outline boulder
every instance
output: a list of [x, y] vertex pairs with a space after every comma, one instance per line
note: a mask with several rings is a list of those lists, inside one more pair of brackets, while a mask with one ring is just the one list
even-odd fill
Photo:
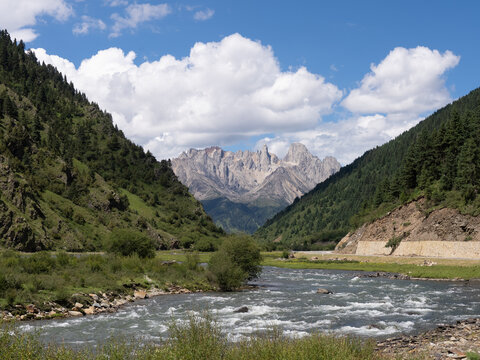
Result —
[[234, 309], [234, 313], [247, 313], [249, 310], [247, 306], [243, 306], [239, 308], [235, 310]]
[[93, 306], [91, 306], [89, 307], [85, 309], [84, 308], [84, 313], [87, 315], [91, 315], [95, 313], [95, 307]]
[[317, 294], [332, 294], [333, 292], [327, 289], [323, 288], [318, 288], [317, 290]]
[[143, 299], [148, 298], [148, 295], [146, 291], [142, 290], [136, 290], [134, 293], [135, 300], [136, 299]]
[[74, 317], [84, 316], [83, 315], [81, 312], [77, 311], [68, 311], [68, 315]]
[[28, 313], [32, 314], [36, 312], [36, 308], [34, 304], [30, 304], [26, 306], [27, 313]]
[[74, 306], [75, 308], [79, 309], [83, 308], [83, 304], [82, 304], [78, 302], [76, 302]]

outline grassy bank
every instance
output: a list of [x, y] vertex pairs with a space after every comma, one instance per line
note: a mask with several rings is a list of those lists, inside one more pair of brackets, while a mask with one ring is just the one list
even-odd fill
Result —
[[68, 307], [77, 302], [83, 303], [89, 299], [83, 298], [80, 294], [96, 293], [127, 294], [138, 288], [148, 289], [154, 287], [162, 289], [173, 285], [187, 288], [191, 290], [207, 290], [212, 288], [207, 271], [199, 265], [201, 258], [193, 254], [184, 255], [183, 263], [171, 263], [159, 257], [142, 259], [135, 255], [126, 257], [109, 254], [98, 254], [74, 255], [63, 252], [50, 253], [44, 252], [27, 255], [11, 251], [1, 251], [0, 256], [0, 308], [8, 310], [13, 314], [24, 311], [16, 305], [24, 305], [33, 303], [38, 309], [47, 310], [49, 301]]
[[[281, 252], [263, 253], [263, 261], [262, 265], [296, 269], [327, 269], [376, 272], [388, 272], [404, 274], [415, 278], [438, 279], [480, 279], [480, 265], [478, 261], [466, 262], [461, 265], [456, 261], [451, 263], [442, 261], [431, 266], [423, 266], [424, 259], [410, 258], [374, 257], [369, 258], [353, 257], [348, 258], [337, 254], [319, 258], [319, 260], [310, 260], [300, 254], [300, 258], [290, 259], [286, 260], [281, 258]], [[409, 259], [414, 259], [416, 264], [410, 263]], [[343, 260], [336, 260], [339, 256]]]
[[170, 359], [195, 360], [199, 359], [212, 360], [239, 360], [243, 359], [268, 360], [282, 359], [287, 360], [320, 359], [337, 360], [365, 360], [382, 359], [374, 352], [375, 342], [346, 337], [338, 337], [331, 335], [313, 335], [300, 339], [291, 339], [283, 336], [280, 330], [275, 330], [235, 343], [228, 342], [224, 333], [208, 315], [200, 317], [191, 316], [186, 325], [176, 325], [172, 323], [170, 327], [170, 336], [163, 344], [143, 343], [139, 341], [129, 341], [115, 340], [102, 346], [94, 351], [86, 348], [74, 350], [66, 346], [58, 345], [51, 345], [47, 346], [41, 343], [35, 335], [15, 333], [12, 327], [0, 329], [0, 359], [38, 359], [42, 360], [59, 359], [65, 360], [76, 359]]
[[[400, 273], [413, 277], [431, 279], [463, 279], [467, 280], [476, 279], [480, 279], [480, 260], [438, 259], [433, 258], [427, 259], [416, 257], [361, 256], [337, 254], [318, 255], [319, 260], [309, 260], [315, 255], [300, 252], [295, 255], [299, 258], [284, 260], [282, 257], [282, 252], [262, 252], [263, 261], [260, 265], [297, 269], [321, 269], [344, 270]], [[175, 260], [181, 262], [186, 260], [187, 253], [179, 251], [163, 251], [157, 253], [157, 258], [167, 261]], [[199, 258], [201, 262], [207, 262], [213, 253], [199, 253]], [[424, 266], [424, 261], [436, 263], [431, 266]], [[339, 258], [348, 260], [335, 260]]]

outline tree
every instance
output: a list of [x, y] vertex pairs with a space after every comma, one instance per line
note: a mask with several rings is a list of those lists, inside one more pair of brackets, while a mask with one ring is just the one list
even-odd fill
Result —
[[239, 287], [247, 280], [257, 277], [261, 271], [260, 263], [261, 259], [260, 249], [250, 236], [235, 236], [227, 239], [223, 242], [218, 251], [211, 258], [209, 265], [209, 269], [215, 276], [221, 290], [226, 291], [231, 291]]
[[154, 240], [137, 231], [125, 229], [116, 229], [111, 234], [108, 243], [106, 247], [109, 252], [125, 256], [129, 256], [135, 254], [142, 258], [151, 258], [155, 257], [155, 253], [156, 245]]

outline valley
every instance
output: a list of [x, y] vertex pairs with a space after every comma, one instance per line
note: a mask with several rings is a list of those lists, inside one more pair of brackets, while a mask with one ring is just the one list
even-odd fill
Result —
[[[480, 359], [480, 89], [473, 80], [457, 88], [459, 74], [474, 80], [478, 66], [470, 66], [468, 76], [457, 69], [457, 82], [447, 82], [447, 72], [478, 57], [467, 51], [452, 15], [455, 42], [429, 49], [429, 36], [424, 35], [425, 45], [403, 48], [401, 43], [420, 30], [409, 8], [407, 17], [390, 7], [383, 13], [388, 20], [393, 12], [409, 23], [413, 34], [407, 34], [403, 25], [399, 30], [402, 36], [387, 35], [394, 21], [386, 26], [372, 11], [375, 21], [360, 22], [354, 1], [340, 9], [337, 4], [308, 4], [317, 11], [300, 16], [288, 8], [288, 36], [277, 25], [260, 32], [254, 20], [259, 13], [266, 27], [272, 20], [266, 15], [271, 9], [262, 2], [254, 12], [246, 2], [213, 2], [206, 5], [148, 4], [146, 1], [39, 0], [33, 8], [11, 3], [6, 11], [18, 19], [25, 12], [24, 19], [11, 33], [0, 29], [0, 359], [327, 360]], [[342, 57], [328, 51], [328, 40], [344, 33], [359, 44], [342, 43]], [[40, 35], [52, 16], [57, 26], [75, 19], [68, 31]], [[352, 12], [333, 25], [317, 16]], [[303, 58], [307, 41], [309, 50], [326, 49], [315, 58]], [[5, 20], [5, 5], [0, 4], [0, 26], [13, 26]], [[248, 36], [241, 35], [236, 28], [249, 23]], [[385, 34], [385, 40], [373, 37], [370, 28]], [[78, 45], [88, 39], [89, 44], [74, 55]], [[432, 34], [443, 29], [428, 22]]]

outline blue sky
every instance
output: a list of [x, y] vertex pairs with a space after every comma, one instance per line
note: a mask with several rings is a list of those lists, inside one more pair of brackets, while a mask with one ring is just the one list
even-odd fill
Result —
[[130, 138], [149, 149], [159, 158], [174, 157], [187, 148], [220, 145], [228, 149], [254, 149], [267, 142], [272, 152], [283, 155], [291, 142], [300, 141], [318, 156], [334, 155], [345, 165], [371, 147], [382, 144], [417, 123], [426, 115], [479, 86], [480, 72], [479, 23], [480, 3], [476, 1], [234, 1], [229, 0], [188, 2], [111, 0], [38, 0], [3, 0], [0, 6], [0, 25], [26, 41], [27, 47], [34, 49], [39, 59], [54, 64], [91, 99], [113, 114], [114, 120]]

